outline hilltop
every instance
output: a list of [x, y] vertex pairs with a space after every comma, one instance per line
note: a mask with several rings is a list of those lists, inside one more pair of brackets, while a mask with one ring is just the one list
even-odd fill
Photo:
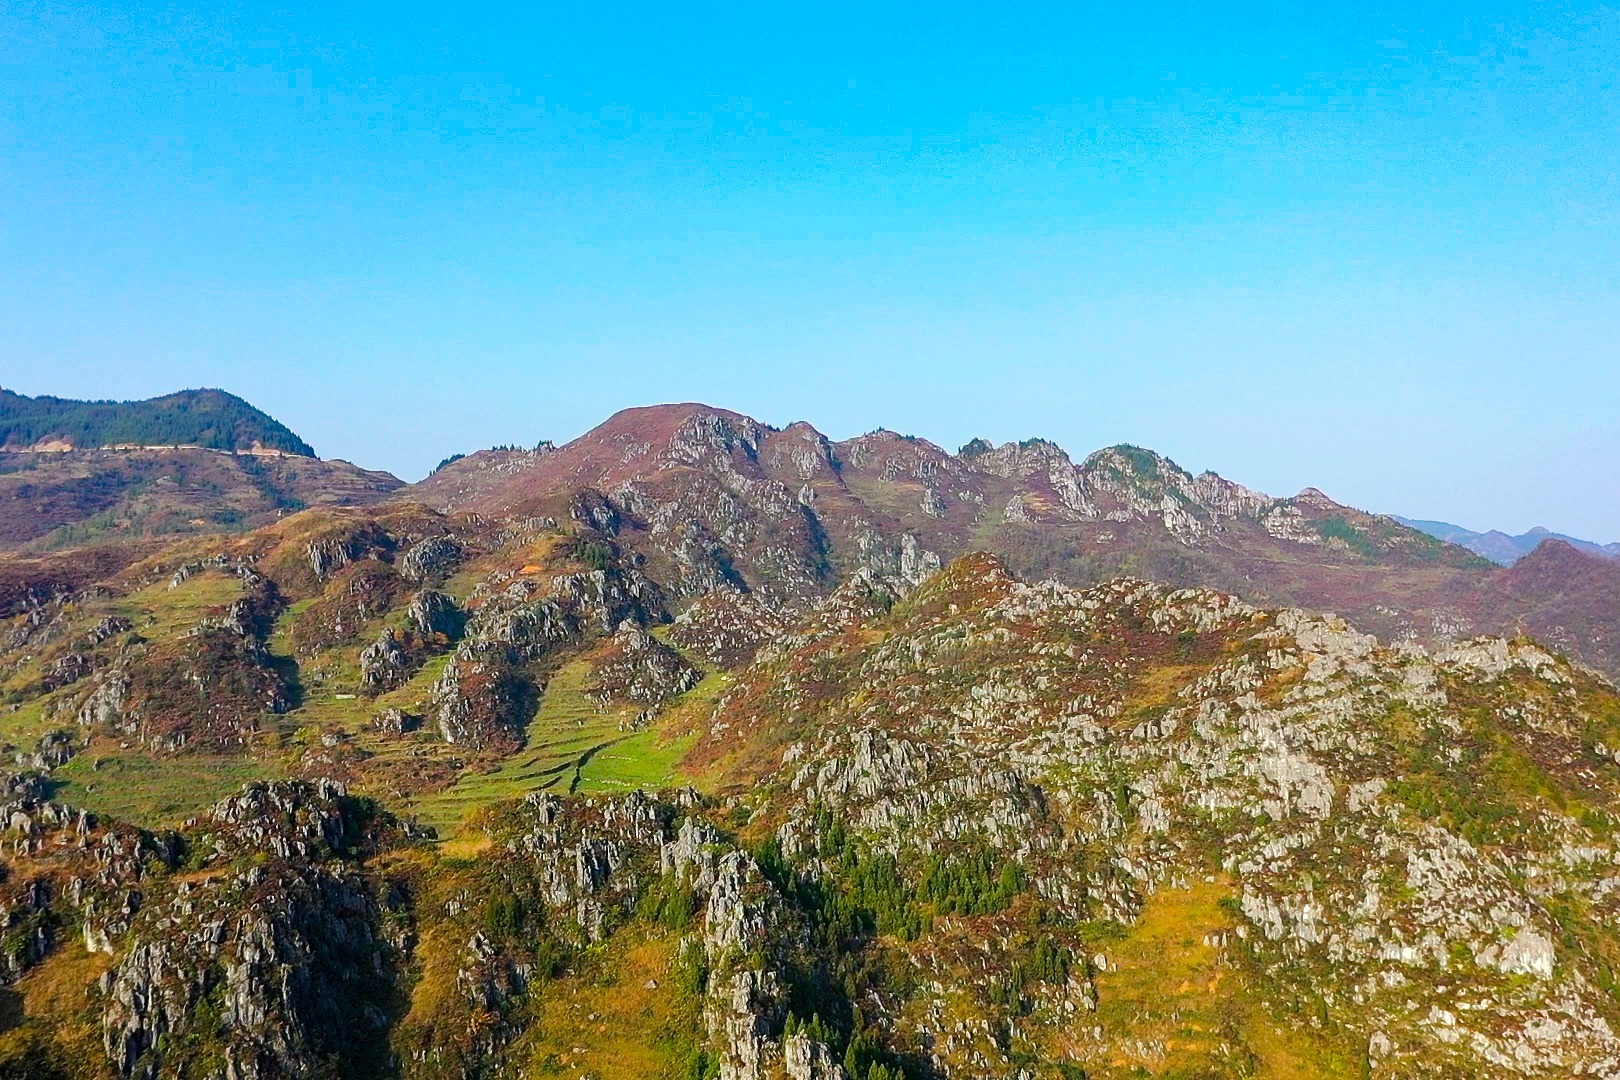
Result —
[[307, 457], [315, 456], [314, 450], [287, 427], [240, 398], [217, 389], [188, 390], [142, 401], [82, 401], [45, 396], [29, 397], [0, 388], [0, 450], [86, 450], [107, 447], [196, 447], [231, 452], [283, 453]]
[[390, 474], [317, 458], [308, 444], [279, 422], [239, 398], [219, 390], [192, 390], [139, 402], [84, 402], [48, 397], [28, 398], [0, 389], [0, 549], [52, 549], [253, 528], [310, 505], [362, 505], [380, 500], [402, 485]]

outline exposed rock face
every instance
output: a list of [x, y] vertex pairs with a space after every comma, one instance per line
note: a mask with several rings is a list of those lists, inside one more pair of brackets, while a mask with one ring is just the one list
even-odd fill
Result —
[[622, 520], [616, 507], [602, 492], [587, 488], [576, 494], [569, 504], [569, 517], [578, 522], [606, 536], [614, 536], [619, 530]]
[[797, 1034], [784, 1039], [783, 1050], [785, 1072], [789, 1080], [845, 1080], [846, 1074], [842, 1066], [835, 1062], [825, 1046], [805, 1035]]
[[363, 876], [341, 859], [359, 844], [364, 824], [340, 787], [285, 784], [256, 786], [221, 805], [214, 815], [221, 856], [254, 849], [270, 853], [272, 861], [176, 886], [166, 904], [146, 906], [132, 924], [132, 946], [106, 979], [105, 1050], [116, 1072], [123, 1077], [156, 1077], [186, 1060], [189, 1034], [209, 1039], [209, 1053], [222, 1054], [226, 1074], [252, 1079], [311, 1074], [336, 1067], [360, 1053], [381, 1051], [388, 1019], [383, 1011], [394, 957], [379, 927], [380, 908]]
[[661, 598], [656, 587], [638, 572], [613, 566], [606, 569], [560, 574], [544, 582], [520, 577], [490, 590], [476, 613], [467, 620], [466, 633], [470, 648], [505, 648], [516, 662], [526, 663], [543, 658], [560, 646], [577, 643], [589, 636], [610, 634], [626, 620], [645, 625], [662, 614]]
[[166, 928], [161, 941], [140, 942], [143, 925], [135, 927], [137, 942], [113, 974], [104, 1029], [107, 1055], [121, 1077], [158, 1075], [163, 1040], [183, 1037], [191, 1028], [195, 1012], [212, 998], [219, 1001], [225, 1059], [231, 1075], [252, 1078], [310, 1074], [368, 1026], [380, 1036], [387, 1020], [376, 1004], [365, 1006], [370, 980], [384, 952], [374, 933], [375, 907], [359, 882], [343, 872], [307, 867], [243, 872], [218, 889], [180, 895], [163, 916], [195, 929], [176, 938], [173, 927]]
[[751, 660], [761, 645], [784, 631], [798, 611], [768, 604], [755, 595], [720, 589], [698, 598], [677, 617], [669, 632], [669, 640], [719, 668], [734, 668]]
[[713, 828], [673, 806], [638, 794], [572, 806], [551, 795], [529, 797], [507, 848], [526, 862], [549, 909], [585, 941], [600, 940], [628, 916], [652, 885], [688, 890], [703, 913], [695, 937], [710, 975], [703, 1014], [708, 1036], [717, 1049], [719, 1076], [728, 1080], [763, 1080], [797, 1067], [803, 1075], [833, 1079], [845, 1076], [821, 1042], [804, 1035], [791, 1040], [786, 1054], [780, 1032], [786, 1009], [788, 955], [802, 931], [788, 905], [749, 855], [727, 845]]
[[326, 580], [339, 570], [362, 557], [370, 546], [369, 537], [355, 533], [327, 537], [309, 542], [305, 549], [310, 568], [316, 578]]
[[44, 689], [55, 690], [73, 684], [90, 674], [94, 666], [91, 658], [84, 653], [70, 652], [52, 662], [43, 680]]
[[[210, 1068], [229, 1076], [372, 1075], [386, 1058], [387, 1009], [393, 979], [409, 942], [388, 929], [392, 892], [379, 901], [355, 859], [392, 840], [391, 826], [332, 784], [252, 785], [197, 824], [187, 841], [96, 821], [90, 815], [46, 801], [46, 788], [34, 774], [8, 777], [0, 813], [19, 840], [7, 852], [33, 872], [0, 884], [0, 981], [8, 981], [76, 944], [60, 940], [61, 929], [82, 925], [83, 949], [120, 957], [98, 983], [84, 988], [84, 1005], [100, 1019], [107, 1067], [120, 1078], [193, 1075]], [[58, 1075], [52, 1063], [25, 1055], [19, 1075]], [[187, 849], [199, 873], [175, 876], [182, 850]]]
[[362, 686], [366, 691], [377, 692], [393, 688], [403, 682], [408, 673], [410, 662], [409, 655], [392, 630], [385, 629], [374, 643], [360, 653], [360, 665]]
[[451, 642], [460, 636], [464, 622], [464, 616], [451, 596], [437, 590], [427, 589], [416, 594], [409, 605], [408, 616], [417, 633], [425, 638], [441, 637]]
[[521, 746], [523, 729], [536, 705], [537, 689], [530, 676], [510, 662], [499, 650], [459, 650], [433, 688], [431, 710], [444, 741], [474, 749], [490, 749], [506, 752]]
[[417, 730], [421, 725], [421, 718], [395, 706], [383, 710], [374, 717], [373, 724], [378, 731], [389, 734], [402, 734]]
[[33, 752], [29, 754], [18, 752], [17, 759], [19, 764], [45, 773], [68, 762], [77, 753], [78, 747], [71, 731], [53, 731], [45, 734], [39, 739]]
[[[445, 741], [478, 749], [509, 751], [521, 744], [523, 728], [537, 705], [538, 677], [530, 667], [562, 650], [625, 627], [635, 629], [662, 615], [662, 598], [656, 587], [638, 572], [610, 563], [602, 569], [557, 574], [545, 579], [527, 576], [494, 576], [478, 586], [478, 607], [463, 625], [464, 635], [449, 666], [433, 687], [431, 711]], [[686, 666], [668, 648], [652, 643], [639, 648], [625, 670], [625, 692], [657, 696], [652, 681], [659, 677], [679, 682], [686, 678], [670, 665]], [[453, 618], [454, 606], [428, 602], [422, 614], [445, 622]], [[629, 669], [651, 657], [640, 675]]]
[[694, 687], [702, 679], [702, 673], [684, 660], [676, 651], [656, 640], [643, 628], [628, 620], [621, 624], [611, 640], [610, 649], [594, 669], [588, 693], [604, 703], [613, 699], [625, 700], [646, 706], [655, 706]]
[[429, 584], [441, 582], [453, 572], [462, 559], [462, 547], [452, 538], [444, 536], [431, 536], [410, 547], [398, 561], [399, 572], [406, 580], [420, 584]]
[[115, 616], [107, 616], [98, 621], [91, 629], [87, 635], [88, 643], [92, 646], [99, 645], [111, 639], [132, 629], [132, 623], [126, 618]]
[[86, 725], [118, 725], [124, 718], [125, 704], [130, 685], [128, 678], [119, 673], [114, 673], [99, 684], [86, 699], [78, 714], [79, 723]]

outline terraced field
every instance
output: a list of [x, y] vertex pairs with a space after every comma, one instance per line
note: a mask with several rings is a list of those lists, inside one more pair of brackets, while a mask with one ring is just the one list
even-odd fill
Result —
[[[465, 774], [455, 785], [407, 805], [408, 811], [446, 835], [471, 811], [500, 799], [518, 798], [536, 790], [626, 790], [637, 787], [653, 790], [670, 785], [676, 778], [676, 767], [690, 740], [669, 738], [667, 723], [635, 732], [631, 728], [638, 710], [630, 704], [604, 708], [585, 693], [592, 662], [587, 655], [562, 666], [547, 685], [538, 710], [529, 727], [524, 748], [489, 772]], [[720, 677], [710, 676], [674, 707], [711, 698], [720, 684]]]
[[240, 789], [246, 783], [284, 775], [274, 762], [243, 756], [188, 755], [183, 757], [153, 755], [98, 743], [53, 773], [53, 780], [62, 782], [56, 797], [72, 805], [152, 828], [175, 826]]
[[[94, 811], [155, 828], [174, 826], [197, 814], [246, 782], [292, 775], [336, 775], [401, 815], [417, 818], [449, 838], [468, 813], [499, 799], [517, 798], [536, 790], [651, 790], [671, 785], [691, 740], [670, 733], [689, 730], [688, 714], [714, 702], [727, 680], [714, 674], [664, 710], [652, 725], [636, 730], [637, 705], [602, 705], [586, 693], [595, 654], [575, 655], [551, 676], [520, 753], [492, 765], [476, 753], [444, 743], [430, 721], [415, 733], [382, 733], [373, 722], [380, 711], [394, 707], [428, 720], [432, 690], [451, 658], [446, 654], [431, 658], [400, 687], [376, 697], [361, 693], [356, 651], [350, 644], [298, 660], [289, 629], [313, 601], [305, 599], [283, 611], [265, 644], [288, 685], [293, 708], [282, 714], [264, 713], [249, 752], [241, 755], [158, 754], [109, 733], [95, 735], [77, 758], [54, 774], [65, 798]], [[88, 602], [75, 620], [83, 624], [110, 615], [128, 619], [142, 638], [176, 638], [244, 594], [236, 576], [208, 569], [171, 587], [166, 579], [117, 599]], [[18, 751], [31, 747], [46, 731], [73, 725], [70, 707], [75, 690], [29, 698], [26, 691], [43, 673], [37, 660], [14, 665], [1, 686], [26, 700], [0, 710], [0, 739]], [[404, 619], [395, 611], [363, 634]]]

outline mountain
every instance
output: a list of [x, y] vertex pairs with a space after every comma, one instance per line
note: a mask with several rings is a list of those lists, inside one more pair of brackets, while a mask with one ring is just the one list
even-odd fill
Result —
[[362, 469], [346, 462], [288, 455], [231, 454], [202, 448], [0, 453], [0, 550], [21, 548], [59, 548], [123, 540], [253, 528], [307, 506], [368, 504], [384, 499], [401, 486], [401, 481], [387, 473]]
[[1394, 520], [1444, 541], [1464, 547], [1500, 565], [1510, 565], [1534, 551], [1545, 539], [1556, 539], [1588, 553], [1620, 559], [1620, 543], [1601, 544], [1572, 537], [1537, 527], [1515, 537], [1495, 529], [1484, 533], [1475, 532], [1444, 522], [1408, 519], [1396, 516]]
[[1591, 553], [1555, 539], [1548, 539], [1511, 567], [1469, 584], [1450, 609], [1474, 625], [1489, 623], [1501, 627], [1499, 632], [1532, 636], [1613, 677], [1620, 671], [1620, 628], [1616, 624], [1616, 613], [1620, 611], [1620, 561]]
[[[563, 519], [588, 513], [581, 499], [616, 517], [631, 543], [645, 540], [680, 563], [690, 591], [701, 592], [718, 571], [714, 558], [729, 561], [755, 586], [795, 591], [805, 580], [829, 582], [899, 546], [901, 533], [946, 556], [977, 546], [1001, 547], [1015, 566], [1096, 577], [1130, 565], [1156, 568], [1158, 578], [1184, 573], [1223, 573], [1239, 583], [1252, 569], [1227, 564], [1237, 556], [1358, 568], [1478, 569], [1481, 560], [1396, 523], [1337, 504], [1312, 488], [1291, 499], [1273, 499], [1207, 472], [1195, 477], [1153, 452], [1125, 445], [1096, 452], [1077, 465], [1056, 445], [1039, 439], [996, 447], [977, 441], [953, 455], [924, 440], [881, 431], [835, 444], [804, 422], [778, 430], [731, 412], [690, 404], [627, 410], [560, 449], [477, 453], [450, 464], [401, 494], [441, 509], [496, 514], [539, 514]], [[726, 549], [705, 560], [696, 553], [693, 527]]]
[[[1124, 1080], [1131, 1077], [1604, 1077], [1620, 1068], [1620, 692], [1596, 670], [1619, 671], [1620, 564], [1551, 539], [1509, 568], [1310, 490], [1279, 500], [1123, 445], [1075, 460], [1047, 441], [944, 449], [886, 431], [834, 443], [803, 423], [778, 430], [726, 411], [688, 404], [627, 411], [564, 447], [476, 452], [384, 500], [286, 511], [257, 526], [159, 537], [127, 529], [86, 548], [0, 553], [0, 812], [0, 1077], [485, 1078], [536, 1076], [750, 1080]], [[127, 454], [323, 465], [197, 449], [18, 454], [107, 468]]]
[[1124, 577], [1087, 588], [1021, 581], [989, 553], [904, 575], [866, 567], [790, 612], [724, 587], [689, 601], [638, 552], [582, 522], [464, 515], [402, 504], [304, 511], [243, 536], [195, 536], [18, 612], [0, 637], [0, 722], [20, 764], [0, 785], [11, 841], [3, 855], [0, 1074], [35, 1077], [690, 1077], [852, 1080], [1178, 1076], [1605, 1076], [1620, 1058], [1614, 868], [1620, 856], [1620, 697], [1603, 681], [1527, 640], [1384, 646], [1338, 619]]
[[31, 398], [0, 391], [0, 551], [24, 546], [57, 548], [160, 536], [257, 527], [289, 511], [317, 505], [356, 505], [378, 501], [402, 485], [391, 475], [314, 457], [311, 448], [286, 427], [240, 399], [218, 390], [192, 390], [136, 403], [83, 402], [47, 397]]
[[46, 396], [28, 397], [0, 388], [0, 449], [81, 450], [109, 447], [193, 446], [232, 452], [283, 453], [313, 458], [314, 450], [284, 425], [234, 395], [215, 389], [187, 390], [153, 399], [126, 402], [70, 400]]
[[996, 553], [1016, 574], [1086, 587], [1126, 573], [1179, 586], [1217, 588], [1253, 602], [1340, 613], [1365, 633], [1437, 644], [1476, 634], [1538, 633], [1582, 660], [1620, 677], [1620, 608], [1584, 598], [1555, 574], [1535, 577], [1536, 595], [1492, 585], [1501, 571], [1479, 556], [1390, 519], [1344, 506], [1313, 488], [1287, 499], [1264, 495], [1209, 472], [1194, 476], [1153, 451], [1126, 445], [1099, 450], [1076, 463], [1060, 446], [1038, 439], [994, 447], [977, 439], [954, 455], [922, 439], [881, 431], [835, 443], [804, 422], [775, 429], [736, 413], [691, 403], [625, 410], [566, 446], [528, 451], [483, 451], [450, 463], [400, 495], [440, 510], [515, 520], [571, 522], [637, 554], [652, 575], [684, 599], [732, 589], [789, 610], [862, 572], [910, 578], [975, 549]]

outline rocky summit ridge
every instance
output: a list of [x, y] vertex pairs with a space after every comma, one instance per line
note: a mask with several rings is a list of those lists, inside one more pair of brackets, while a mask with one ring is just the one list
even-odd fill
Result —
[[[1219, 588], [1256, 602], [1335, 612], [1387, 640], [1438, 642], [1480, 633], [1537, 635], [1610, 674], [1620, 675], [1620, 610], [1541, 576], [1539, 590], [1527, 590], [1479, 556], [1386, 517], [1343, 506], [1313, 487], [1287, 498], [1270, 497], [1209, 472], [1194, 476], [1160, 454], [1130, 445], [1105, 448], [1076, 461], [1050, 441], [1034, 439], [994, 446], [976, 439], [953, 454], [925, 440], [882, 430], [835, 443], [802, 421], [777, 429], [733, 412], [690, 403], [625, 410], [569, 444], [530, 451], [482, 451], [451, 463], [400, 495], [446, 512], [579, 522], [650, 559], [657, 576], [685, 596], [699, 596], [724, 583], [791, 605], [863, 570], [895, 572], [981, 549], [998, 553], [1017, 574], [1087, 585], [1125, 573], [1181, 585]], [[1599, 597], [1620, 583], [1620, 564], [1581, 569], [1581, 576], [1604, 581]]]

